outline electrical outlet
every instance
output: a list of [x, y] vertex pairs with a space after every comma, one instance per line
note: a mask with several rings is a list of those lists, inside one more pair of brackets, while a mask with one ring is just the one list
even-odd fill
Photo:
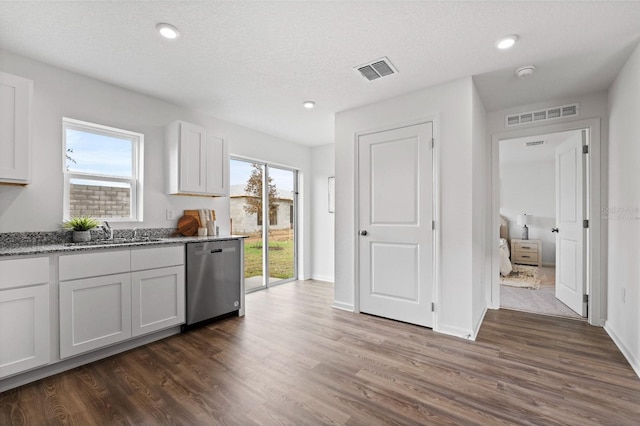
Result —
[[171, 220], [175, 219], [175, 214], [174, 210], [170, 209], [167, 209], [166, 212], [166, 218], [167, 220]]

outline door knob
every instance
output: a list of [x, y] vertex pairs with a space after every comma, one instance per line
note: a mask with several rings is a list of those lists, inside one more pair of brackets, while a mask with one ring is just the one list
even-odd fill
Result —
[[361, 232], [360, 230], [360, 235], [364, 236], [368, 235], [368, 232], [366, 230], [362, 230]]
[[552, 231], [554, 233], [558, 233], [559, 231], [559, 229], [557, 228], [552, 228], [551, 232]]

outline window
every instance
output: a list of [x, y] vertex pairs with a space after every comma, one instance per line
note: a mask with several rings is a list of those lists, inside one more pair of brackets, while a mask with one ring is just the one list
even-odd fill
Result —
[[63, 161], [64, 183], [64, 218], [87, 215], [99, 219], [108, 219], [112, 221], [142, 221], [142, 179], [143, 149], [144, 135], [137, 133], [67, 118], [63, 118]]

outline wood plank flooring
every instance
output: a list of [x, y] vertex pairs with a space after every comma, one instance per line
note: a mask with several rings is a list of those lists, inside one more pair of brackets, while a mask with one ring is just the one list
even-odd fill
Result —
[[578, 321], [505, 310], [488, 312], [476, 343], [438, 334], [428, 329], [369, 316], [332, 309], [333, 285], [312, 281], [291, 283], [247, 295], [247, 317], [228, 319], [0, 394], [0, 425], [55, 425], [59, 424], [96, 425], [127, 424], [228, 425], [309, 425], [332, 424], [357, 425], [532, 425], [637, 425], [640, 421], [640, 381], [603, 330]]

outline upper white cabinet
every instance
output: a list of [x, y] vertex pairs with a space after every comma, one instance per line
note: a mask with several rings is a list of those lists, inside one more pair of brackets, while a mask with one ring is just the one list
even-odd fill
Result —
[[166, 127], [166, 139], [167, 193], [172, 194], [177, 194], [211, 196], [229, 196], [228, 176], [229, 159], [226, 144], [222, 139], [207, 135], [206, 128], [182, 121], [177, 121]]
[[8, 376], [50, 363], [50, 319], [49, 260], [46, 256], [39, 258], [15, 259], [0, 261], [0, 378]]
[[0, 71], [0, 183], [19, 184], [29, 184], [31, 177], [31, 107], [33, 92], [33, 81], [6, 73]]

